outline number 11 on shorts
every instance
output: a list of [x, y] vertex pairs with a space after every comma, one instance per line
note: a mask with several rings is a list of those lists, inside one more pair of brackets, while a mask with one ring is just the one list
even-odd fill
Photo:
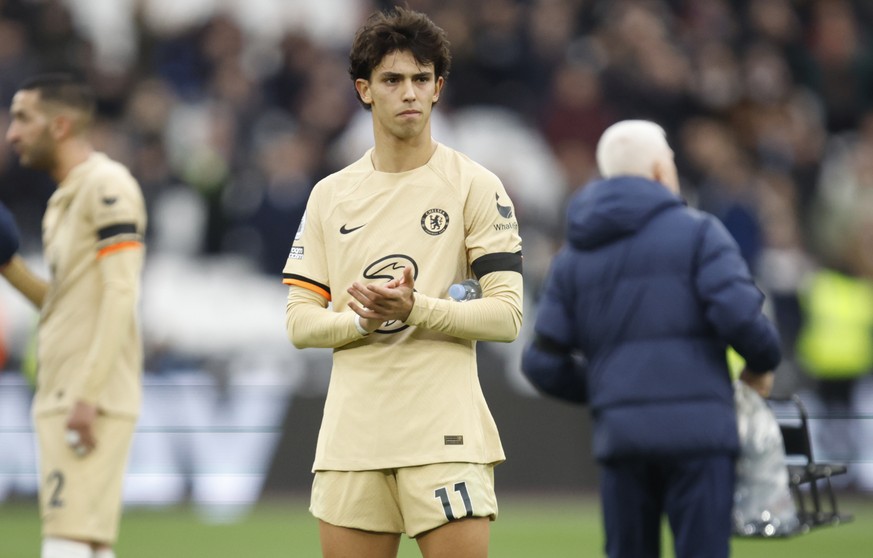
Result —
[[[434, 497], [440, 499], [446, 516], [449, 521], [456, 520], [461, 518], [454, 515], [450, 501], [447, 487], [442, 487], [434, 491]], [[460, 494], [463, 502], [466, 514], [462, 517], [473, 517], [473, 512], [472, 505], [465, 482], [459, 482], [454, 485], [454, 491]]]

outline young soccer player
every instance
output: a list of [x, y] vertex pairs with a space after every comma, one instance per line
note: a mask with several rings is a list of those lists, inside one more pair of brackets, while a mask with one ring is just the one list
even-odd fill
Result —
[[[122, 481], [141, 397], [142, 352], [135, 310], [139, 294], [146, 216], [141, 190], [125, 167], [94, 151], [86, 135], [94, 113], [94, 97], [86, 86], [65, 75], [46, 75], [31, 79], [16, 92], [11, 105], [11, 124], [5, 136], [23, 165], [49, 173], [59, 185], [50, 199], [43, 220], [44, 251], [51, 275], [47, 283], [30, 272], [20, 256], [13, 256], [2, 269], [3, 276], [39, 308], [37, 388], [33, 408], [40, 453], [40, 506], [43, 533], [42, 558], [112, 558], [120, 518]], [[12, 229], [3, 226], [0, 235]]]
[[[323, 556], [396, 557], [401, 532], [416, 539], [424, 557], [482, 558], [488, 554], [489, 522], [498, 516], [492, 468], [505, 459], [497, 431], [479, 385], [475, 351], [476, 340], [511, 341], [518, 335], [522, 316], [521, 242], [511, 201], [497, 176], [431, 137], [430, 116], [446, 82], [451, 60], [446, 34], [422, 13], [398, 8], [372, 15], [357, 33], [350, 54], [350, 72], [359, 100], [372, 114], [375, 145], [356, 162], [319, 182], [312, 192], [284, 270], [284, 282], [290, 286], [287, 308], [287, 333], [296, 347], [333, 347], [333, 369], [315, 456], [311, 511], [319, 519]], [[460, 303], [447, 299], [448, 287], [468, 277], [476, 277], [482, 284], [483, 298]]]

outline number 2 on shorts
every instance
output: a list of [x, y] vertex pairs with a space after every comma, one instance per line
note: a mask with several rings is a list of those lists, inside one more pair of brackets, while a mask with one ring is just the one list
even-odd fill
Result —
[[[449, 521], [455, 520], [460, 518], [455, 516], [450, 501], [447, 487], [438, 488], [434, 493], [434, 497], [440, 499], [446, 516]], [[454, 491], [460, 493], [466, 513], [465, 517], [473, 517], [473, 512], [472, 505], [465, 482], [459, 482], [454, 485]]]
[[49, 501], [49, 507], [54, 508], [63, 507], [64, 503], [61, 497], [61, 494], [63, 490], [65, 480], [63, 472], [54, 469], [47, 477], [47, 484], [50, 485], [54, 482], [54, 487], [51, 491], [51, 495]]

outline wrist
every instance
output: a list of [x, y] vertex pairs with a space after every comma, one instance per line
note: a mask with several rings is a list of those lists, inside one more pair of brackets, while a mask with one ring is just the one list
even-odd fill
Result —
[[363, 336], [367, 336], [372, 333], [364, 327], [361, 322], [361, 316], [356, 314], [354, 320], [354, 324], [356, 329], [359, 334]]

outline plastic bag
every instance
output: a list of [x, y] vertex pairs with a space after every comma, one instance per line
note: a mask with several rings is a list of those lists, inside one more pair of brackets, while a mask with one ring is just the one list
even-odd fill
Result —
[[778, 422], [764, 399], [744, 382], [738, 380], [735, 384], [735, 394], [740, 446], [736, 470], [737, 475], [734, 495], [733, 522], [734, 534], [744, 536], [783, 536], [795, 533], [800, 527], [793, 498], [789, 489], [788, 474], [782, 437]]

